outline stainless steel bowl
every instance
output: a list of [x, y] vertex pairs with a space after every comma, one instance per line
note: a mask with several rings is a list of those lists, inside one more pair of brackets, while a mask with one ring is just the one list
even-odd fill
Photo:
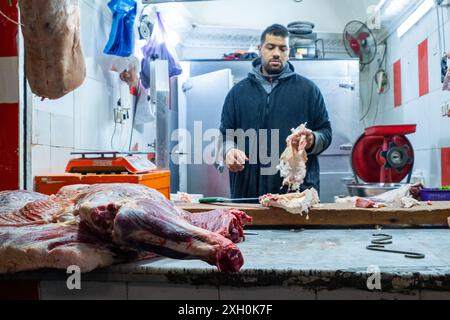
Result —
[[352, 183], [347, 185], [348, 190], [351, 196], [365, 197], [369, 197], [376, 196], [391, 190], [398, 189], [406, 185], [407, 184], [395, 183], [385, 183], [387, 184], [379, 183], [368, 183], [358, 184]]

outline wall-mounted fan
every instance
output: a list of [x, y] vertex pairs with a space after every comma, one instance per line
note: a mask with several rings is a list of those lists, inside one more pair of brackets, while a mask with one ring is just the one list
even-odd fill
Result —
[[150, 37], [153, 29], [153, 25], [150, 19], [150, 16], [148, 15], [141, 15], [140, 19], [139, 20], [138, 33], [139, 31], [139, 37], [142, 41], [144, 39], [148, 40]]
[[343, 39], [345, 47], [347, 51], [350, 56], [355, 58], [359, 58], [362, 69], [364, 66], [369, 64], [375, 59], [377, 51], [377, 43], [375, 38], [372, 32], [367, 25], [362, 22], [358, 21], [350, 21], [346, 26], [343, 33]]

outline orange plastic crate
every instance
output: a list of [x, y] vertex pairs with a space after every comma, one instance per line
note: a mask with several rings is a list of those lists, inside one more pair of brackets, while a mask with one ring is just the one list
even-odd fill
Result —
[[118, 183], [122, 183], [141, 184], [159, 191], [168, 199], [170, 199], [170, 171], [166, 170], [156, 170], [145, 174], [89, 174], [85, 175], [77, 174], [63, 174], [59, 175], [37, 176], [35, 178], [35, 190], [38, 192], [49, 195], [57, 193], [59, 189], [67, 185], [84, 184]]

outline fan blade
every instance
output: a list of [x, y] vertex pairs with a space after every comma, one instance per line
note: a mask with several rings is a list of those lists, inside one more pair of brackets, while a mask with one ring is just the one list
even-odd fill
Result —
[[357, 39], [352, 36], [348, 31], [347, 33], [346, 31], [345, 36], [349, 44], [350, 49], [352, 50], [355, 55], [360, 56], [360, 52], [361, 48], [360, 44]]
[[361, 32], [358, 36], [358, 38], [356, 38], [360, 41], [363, 41], [370, 37], [370, 34], [366, 32]]
[[345, 36], [347, 40], [348, 41], [350, 42], [351, 41], [357, 40], [347, 31], [345, 32]]

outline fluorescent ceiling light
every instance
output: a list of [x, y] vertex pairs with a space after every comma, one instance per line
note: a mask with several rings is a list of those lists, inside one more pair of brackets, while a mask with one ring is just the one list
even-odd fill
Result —
[[174, 47], [179, 44], [181, 40], [179, 35], [174, 31], [172, 30], [168, 30], [167, 32], [170, 43], [173, 47]]
[[399, 38], [401, 37], [407, 32], [432, 8], [434, 4], [434, 0], [424, 0], [422, 4], [403, 22], [397, 30], [397, 34]]
[[380, 12], [383, 6], [386, 4], [387, 0], [381, 0], [376, 7], [376, 12]]

